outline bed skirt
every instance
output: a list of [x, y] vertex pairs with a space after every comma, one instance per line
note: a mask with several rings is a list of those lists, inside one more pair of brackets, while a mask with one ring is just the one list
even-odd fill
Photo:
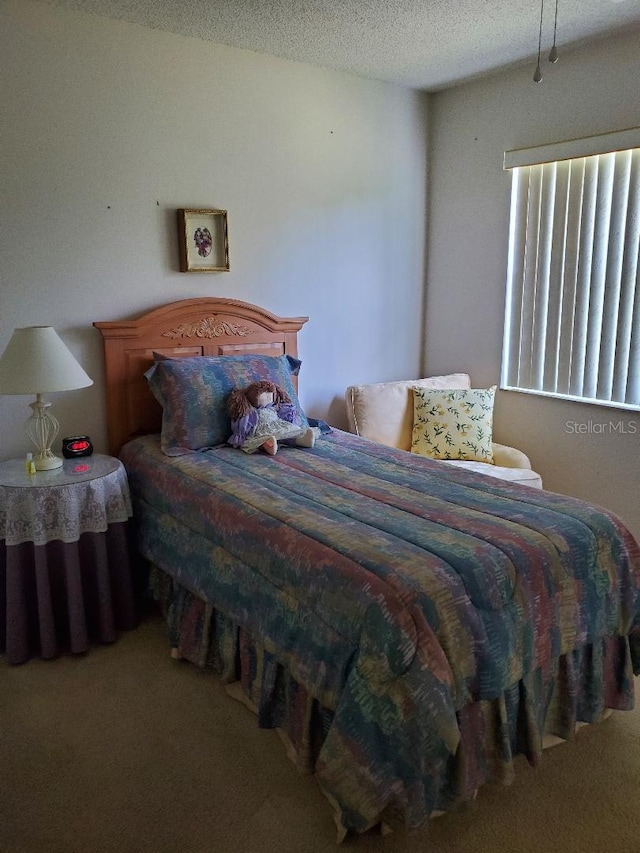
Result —
[[[436, 810], [425, 810], [425, 799], [405, 797], [372, 820], [369, 804], [363, 801], [361, 815], [353, 817], [351, 826], [344, 825], [343, 810], [326, 784], [331, 756], [322, 754], [337, 709], [324, 707], [269, 652], [229, 618], [175, 582], [171, 577], [152, 565], [149, 577], [149, 591], [164, 613], [171, 645], [177, 655], [203, 668], [212, 669], [230, 686], [227, 690], [256, 712], [259, 728], [276, 728], [287, 746], [287, 752], [301, 773], [313, 773], [323, 769], [320, 787], [334, 807], [339, 841], [343, 840], [349, 830], [364, 831], [377, 823], [384, 828], [403, 824], [415, 828], [435, 812], [447, 811], [475, 797], [479, 788], [487, 782], [509, 784], [513, 779], [515, 755], [523, 754], [534, 767], [539, 761], [546, 737], [572, 739], [580, 724], [600, 722], [611, 710], [631, 710], [634, 704], [634, 678], [628, 637], [613, 637], [561, 657], [552, 672], [534, 671], [509, 689], [497, 700], [472, 702], [457, 712], [461, 743], [441, 779]], [[354, 767], [352, 784], [357, 784], [358, 769]]]

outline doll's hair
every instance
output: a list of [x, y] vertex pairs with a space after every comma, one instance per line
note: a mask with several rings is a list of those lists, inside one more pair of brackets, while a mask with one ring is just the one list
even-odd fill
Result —
[[276, 406], [282, 403], [291, 403], [291, 400], [285, 391], [273, 382], [266, 380], [261, 380], [250, 384], [250, 385], [244, 388], [236, 388], [231, 391], [227, 400], [227, 413], [232, 420], [238, 419], [248, 414], [257, 404], [259, 395], [263, 393], [273, 393], [273, 401]]

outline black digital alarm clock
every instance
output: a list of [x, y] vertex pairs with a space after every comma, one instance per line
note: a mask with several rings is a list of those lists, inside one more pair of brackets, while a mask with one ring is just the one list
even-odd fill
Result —
[[62, 452], [64, 457], [68, 459], [91, 456], [93, 452], [93, 446], [89, 437], [85, 435], [66, 437], [62, 441]]

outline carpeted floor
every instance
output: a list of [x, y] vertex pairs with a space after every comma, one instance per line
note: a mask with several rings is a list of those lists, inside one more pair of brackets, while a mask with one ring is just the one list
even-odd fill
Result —
[[[11, 668], [0, 658], [0, 853], [291, 853], [325, 853], [337, 850], [331, 809], [312, 778], [298, 776], [275, 732], [258, 730], [253, 714], [228, 696], [217, 678], [188, 664], [171, 660], [162, 624], [156, 616], [148, 616], [137, 630], [123, 635], [115, 645], [93, 648], [86, 656], [34, 661]], [[542, 766], [535, 770], [518, 759], [515, 784], [508, 788], [485, 786], [473, 806], [433, 820], [427, 828], [382, 837], [374, 833], [345, 841], [342, 850], [391, 853], [640, 853], [640, 711], [616, 714], [600, 726], [582, 730], [575, 740], [546, 751]]]

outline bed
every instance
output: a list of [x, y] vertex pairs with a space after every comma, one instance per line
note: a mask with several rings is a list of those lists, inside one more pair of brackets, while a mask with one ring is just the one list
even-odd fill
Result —
[[[412, 827], [471, 798], [488, 781], [510, 782], [515, 755], [524, 754], [533, 765], [539, 761], [545, 736], [572, 738], [578, 724], [599, 722], [608, 709], [630, 710], [634, 703], [634, 673], [640, 673], [640, 550], [629, 532], [614, 514], [581, 501], [448, 466], [323, 425], [314, 449], [282, 447], [276, 456], [244, 453], [225, 444], [209, 425], [221, 416], [224, 381], [250, 379], [256, 364], [287, 371], [293, 395], [297, 387], [297, 336], [308, 318], [280, 318], [259, 307], [235, 300], [204, 298], [167, 304], [135, 320], [95, 323], [104, 338], [110, 452], [122, 458], [130, 480], [138, 549], [150, 566], [148, 587], [163, 608], [174, 653], [218, 673], [257, 714], [259, 726], [277, 729], [299, 771], [314, 773], [333, 810], [339, 835], [400, 824]], [[179, 385], [153, 386], [160, 373]]]

